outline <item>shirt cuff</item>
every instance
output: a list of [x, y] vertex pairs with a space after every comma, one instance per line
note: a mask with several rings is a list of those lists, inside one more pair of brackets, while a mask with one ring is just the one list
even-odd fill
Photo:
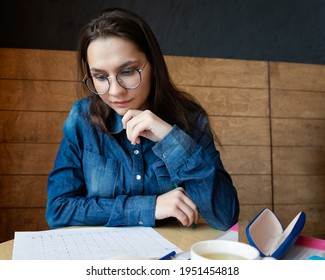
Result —
[[177, 169], [185, 163], [185, 161], [195, 153], [200, 146], [187, 134], [182, 130], [176, 126], [174, 126], [170, 133], [159, 142], [153, 147], [154, 154], [164, 161], [167, 167], [171, 172]]
[[155, 224], [155, 214], [156, 196], [135, 196], [129, 198], [125, 206], [124, 214], [127, 221], [127, 224], [134, 226], [146, 226], [153, 227]]

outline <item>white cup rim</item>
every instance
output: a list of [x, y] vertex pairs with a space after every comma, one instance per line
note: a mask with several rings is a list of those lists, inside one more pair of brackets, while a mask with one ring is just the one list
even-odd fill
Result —
[[200, 254], [205, 253], [218, 253], [233, 254], [248, 260], [259, 259], [260, 255], [259, 251], [254, 247], [248, 244], [230, 240], [205, 240], [193, 244], [191, 247], [191, 259], [207, 259]]

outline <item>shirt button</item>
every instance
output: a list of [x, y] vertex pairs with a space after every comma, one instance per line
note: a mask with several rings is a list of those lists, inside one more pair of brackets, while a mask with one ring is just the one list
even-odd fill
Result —
[[137, 155], [139, 154], [139, 150], [134, 150], [134, 154]]
[[162, 156], [164, 157], [162, 158], [164, 158], [168, 157], [167, 156], [166, 152], [165, 154], [164, 152]]
[[144, 223], [141, 221], [138, 222], [139, 225], [143, 225]]
[[141, 175], [136, 175], [136, 179], [139, 180], [141, 179]]

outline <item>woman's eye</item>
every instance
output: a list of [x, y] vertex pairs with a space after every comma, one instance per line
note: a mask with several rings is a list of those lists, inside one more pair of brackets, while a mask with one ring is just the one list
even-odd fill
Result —
[[107, 80], [107, 77], [103, 75], [99, 75], [101, 76], [94, 76], [95, 79], [99, 81], [103, 81]]
[[132, 68], [128, 69], [124, 69], [120, 71], [119, 75], [125, 76], [129, 76], [134, 74], [136, 71], [136, 69]]

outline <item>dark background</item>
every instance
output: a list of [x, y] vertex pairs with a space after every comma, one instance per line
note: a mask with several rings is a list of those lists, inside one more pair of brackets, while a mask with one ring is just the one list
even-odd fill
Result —
[[150, 24], [158, 40], [165, 55], [227, 58], [325, 64], [325, 0], [117, 0], [113, 1], [93, 0], [2, 0], [0, 16], [1, 24], [0, 32], [1, 36], [0, 47], [69, 50], [76, 50], [80, 30], [87, 21], [97, 15], [104, 7], [123, 7], [138, 13]]

